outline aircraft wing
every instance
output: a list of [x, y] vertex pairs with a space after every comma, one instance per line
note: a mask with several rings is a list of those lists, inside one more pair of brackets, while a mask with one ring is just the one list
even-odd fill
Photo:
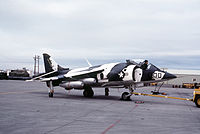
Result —
[[61, 80], [65, 79], [64, 76], [65, 75], [57, 75], [59, 76], [54, 76], [40, 79], [41, 82], [53, 81], [57, 80]]
[[83, 71], [71, 73], [68, 73], [64, 75], [66, 79], [71, 79], [75, 80], [91, 77], [96, 77], [97, 74], [102, 72], [103, 71], [105, 70], [103, 69], [93, 69], [95, 70]]
[[66, 75], [61, 75], [50, 77], [45, 78], [41, 78], [41, 81], [44, 82], [50, 81], [61, 80], [70, 80], [68, 81], [73, 80], [78, 80], [90, 77], [95, 77], [95, 75], [102, 72], [103, 70], [102, 68], [101, 70], [87, 71], [85, 71], [78, 73], [77, 72], [69, 75], [65, 74]]

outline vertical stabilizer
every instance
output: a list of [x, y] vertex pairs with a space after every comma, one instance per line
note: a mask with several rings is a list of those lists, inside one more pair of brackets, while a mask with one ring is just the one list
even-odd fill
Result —
[[44, 62], [45, 70], [46, 73], [50, 72], [55, 71], [58, 69], [58, 65], [51, 57], [51, 56], [45, 53], [43, 55]]

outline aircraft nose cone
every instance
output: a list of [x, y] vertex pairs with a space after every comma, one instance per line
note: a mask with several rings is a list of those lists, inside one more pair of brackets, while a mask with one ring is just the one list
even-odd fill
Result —
[[164, 79], [173, 79], [178, 77], [174, 75], [167, 72], [166, 72], [164, 76]]

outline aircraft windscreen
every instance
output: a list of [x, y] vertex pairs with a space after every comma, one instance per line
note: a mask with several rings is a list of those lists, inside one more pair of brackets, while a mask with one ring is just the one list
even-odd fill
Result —
[[145, 70], [155, 70], [160, 71], [160, 69], [154, 65], [150, 63], [149, 62], [147, 69]]

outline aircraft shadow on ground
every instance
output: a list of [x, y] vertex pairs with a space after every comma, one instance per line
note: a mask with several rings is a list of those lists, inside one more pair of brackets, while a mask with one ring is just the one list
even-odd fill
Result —
[[[55, 93], [53, 98], [51, 99], [60, 99], [75, 100], [79, 100], [83, 101], [82, 100], [86, 101], [97, 100], [112, 100], [117, 101], [121, 101], [123, 100], [120, 100], [120, 96], [114, 96], [110, 95], [110, 96], [99, 95], [95, 95], [91, 98], [87, 98], [79, 94], [70, 94], [58, 92], [56, 93]], [[167, 101], [169, 99], [166, 99], [166, 101], [161, 100], [160, 102], [159, 98], [154, 98], [153, 100], [149, 100], [149, 98], [145, 99], [146, 97], [143, 96], [142, 98], [135, 97], [134, 94], [131, 98], [131, 101], [123, 101], [125, 102], [132, 102], [137, 104], [137, 102], [139, 102], [138, 104], [144, 105], [142, 104], [148, 104], [149, 106], [153, 106], [153, 104], [159, 105], [159, 104], [163, 105], [162, 104], [167, 106], [171, 105], [176, 106], [174, 105], [181, 106], [189, 106], [194, 107], [196, 106], [191, 103], [192, 104], [190, 104], [181, 100], [180, 101], [179, 99], [177, 103], [170, 99], [172, 101]], [[49, 98], [48, 95], [48, 93], [44, 92], [32, 92], [32, 94], [38, 94], [42, 95], [41, 97], [45, 98]], [[143, 103], [139, 103], [141, 102], [145, 102]]]
[[[119, 101], [120, 100], [120, 96], [110, 96], [112, 95], [108, 96], [100, 95], [95, 95], [91, 98], [84, 97], [83, 95], [77, 94], [71, 94], [58, 92], [56, 93], [55, 93], [53, 98], [60, 99], [58, 98], [63, 99], [72, 99], [76, 100], [79, 99], [83, 100], [81, 99], [90, 100], [94, 99], [97, 100], [115, 100]], [[40, 94], [44, 96], [45, 98], [48, 97], [48, 93], [46, 92], [33, 92], [30, 94]]]
[[82, 99], [87, 100], [114, 100], [119, 101], [120, 99], [120, 97], [118, 96], [109, 96], [99, 95], [95, 95], [91, 98], [84, 97], [83, 95], [68, 94], [61, 94], [60, 92], [58, 96], [58, 94], [54, 96], [54, 98], [58, 98], [69, 99], [75, 99], [75, 100], [79, 99], [84, 100]]

